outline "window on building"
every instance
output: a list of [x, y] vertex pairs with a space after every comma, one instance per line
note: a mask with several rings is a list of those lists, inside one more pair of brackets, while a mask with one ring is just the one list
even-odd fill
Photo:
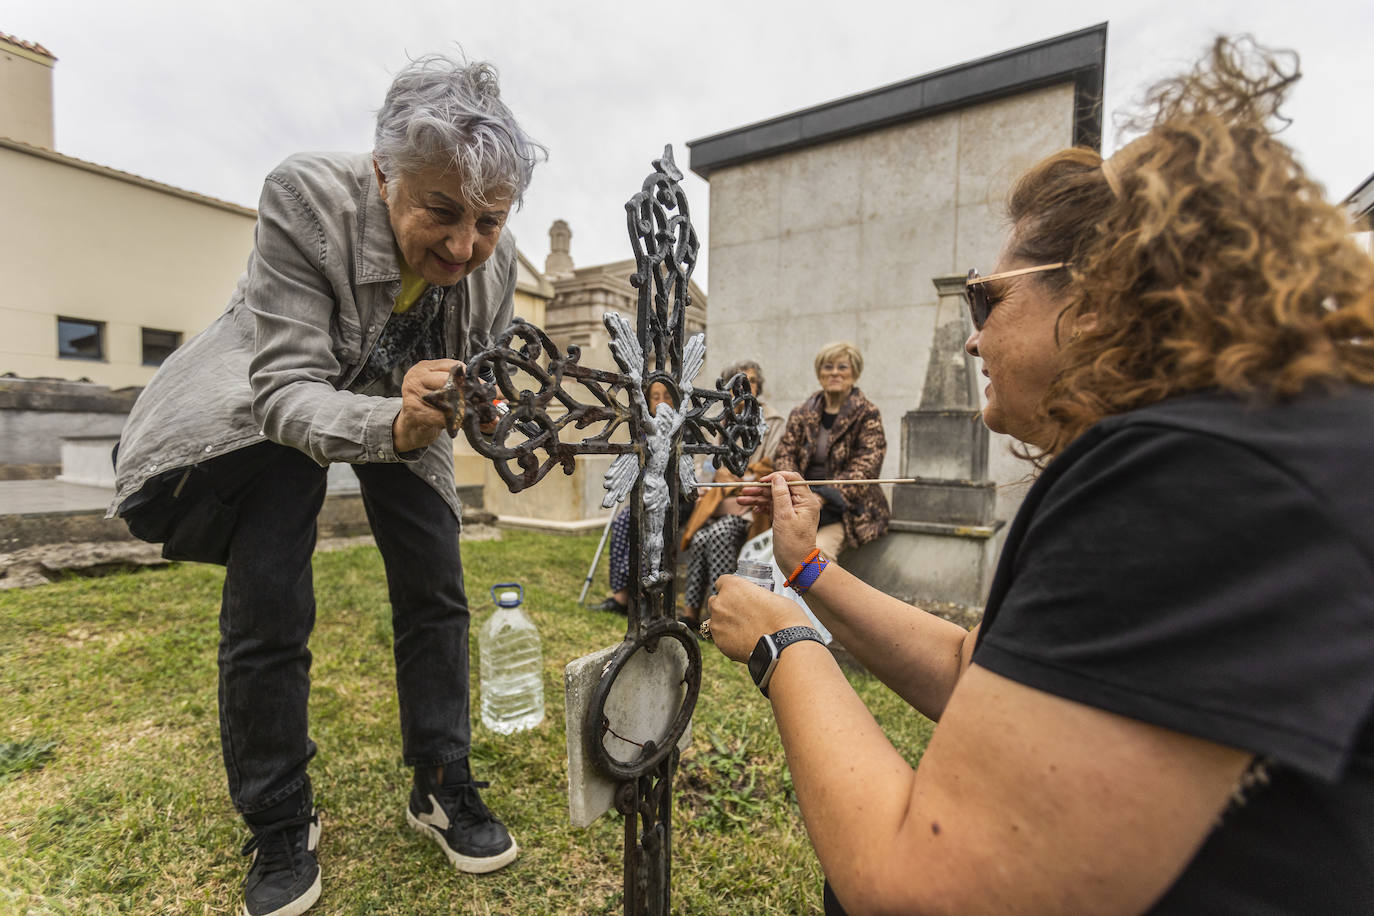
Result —
[[104, 323], [80, 319], [68, 318], [58, 316], [58, 357], [63, 358], [94, 360], [105, 360], [104, 331]]
[[146, 366], [160, 366], [172, 352], [179, 347], [182, 341], [182, 332], [146, 328], [142, 328], [142, 364]]

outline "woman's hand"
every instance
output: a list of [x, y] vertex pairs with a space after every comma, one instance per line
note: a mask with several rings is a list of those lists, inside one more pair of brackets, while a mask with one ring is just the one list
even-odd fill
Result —
[[423, 401], [425, 395], [443, 388], [448, 381], [452, 370], [461, 363], [453, 359], [423, 360], [407, 371], [402, 382], [402, 407], [393, 422], [393, 447], [398, 454], [429, 446], [447, 425], [443, 412]]
[[[775, 561], [784, 574], [789, 574], [815, 547], [820, 514], [821, 501], [807, 486], [788, 486], [788, 481], [802, 481], [801, 475], [791, 471], [777, 471], [762, 479], [771, 486], [771, 501], [760, 501], [772, 511], [773, 549]], [[739, 497], [742, 504], [749, 504], [749, 494]], [[757, 493], [760, 488], [749, 488]]]
[[713, 643], [729, 658], [738, 662], [746, 661], [760, 637], [794, 625], [811, 625], [809, 621], [796, 603], [733, 575], [720, 576], [716, 583], [717, 594], [707, 600], [710, 611], [710, 633]]

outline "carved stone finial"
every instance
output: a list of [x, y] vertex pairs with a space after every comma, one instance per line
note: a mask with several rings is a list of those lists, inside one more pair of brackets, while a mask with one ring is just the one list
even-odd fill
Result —
[[574, 263], [570, 254], [570, 241], [572, 233], [568, 223], [561, 219], [554, 221], [549, 230], [550, 244], [550, 254], [546, 257], [545, 272], [546, 276], [553, 277], [571, 274], [574, 268]]

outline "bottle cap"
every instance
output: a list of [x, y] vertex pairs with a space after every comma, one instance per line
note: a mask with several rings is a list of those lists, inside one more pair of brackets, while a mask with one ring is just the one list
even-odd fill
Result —
[[512, 607], [520, 605], [520, 594], [515, 591], [507, 591], [500, 593], [497, 603], [500, 607]]

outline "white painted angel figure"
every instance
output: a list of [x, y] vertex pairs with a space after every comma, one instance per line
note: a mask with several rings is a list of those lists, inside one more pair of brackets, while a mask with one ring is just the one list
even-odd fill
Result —
[[[621, 368], [632, 381], [628, 388], [649, 428], [646, 432], [643, 497], [644, 509], [642, 537], [643, 545], [641, 568], [646, 579], [657, 579], [660, 573], [667, 511], [670, 501], [670, 490], [667, 475], [674, 438], [682, 428], [689, 407], [692, 383], [704, 363], [704, 334], [696, 334], [684, 345], [682, 366], [678, 381], [682, 402], [675, 406], [668, 400], [658, 404], [651, 413], [643, 387], [643, 352], [634, 331], [619, 313], [607, 312], [602, 318], [610, 334], [610, 348]], [[640, 469], [637, 455], [631, 453], [619, 455], [605, 475], [604, 485], [608, 491], [602, 507], [613, 507], [631, 491]], [[681, 455], [678, 464], [679, 481], [684, 492], [693, 492], [696, 486], [695, 472], [690, 456]]]

